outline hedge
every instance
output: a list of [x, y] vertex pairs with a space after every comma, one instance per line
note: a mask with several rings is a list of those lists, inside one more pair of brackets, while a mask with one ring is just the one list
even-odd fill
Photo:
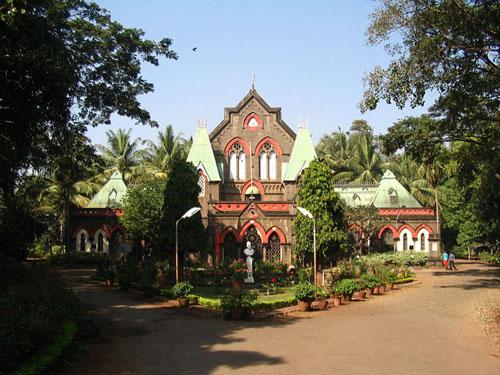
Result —
[[39, 374], [44, 370], [54, 365], [57, 360], [62, 356], [64, 352], [72, 343], [77, 331], [77, 324], [73, 321], [68, 321], [62, 324], [60, 333], [44, 351], [36, 355], [25, 364], [21, 368], [16, 374], [19, 375], [34, 375]]

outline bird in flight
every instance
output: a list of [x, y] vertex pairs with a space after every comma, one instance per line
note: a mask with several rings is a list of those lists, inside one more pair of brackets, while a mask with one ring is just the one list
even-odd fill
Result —
[[193, 50], [191, 51], [196, 52], [197, 48], [198, 47], [195, 47], [191, 49]]

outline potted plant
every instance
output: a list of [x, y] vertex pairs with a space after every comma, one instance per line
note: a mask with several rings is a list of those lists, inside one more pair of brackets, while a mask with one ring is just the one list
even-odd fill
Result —
[[397, 274], [396, 272], [392, 270], [388, 270], [385, 275], [386, 287], [386, 291], [389, 291], [393, 289], [394, 285], [394, 284], [397, 280]]
[[251, 307], [253, 303], [257, 298], [257, 294], [248, 292], [246, 289], [237, 289], [233, 288], [226, 291], [221, 300], [221, 307], [223, 315], [223, 318], [228, 319], [235, 320], [239, 320], [251, 312]]
[[317, 288], [316, 305], [317, 308], [320, 309], [326, 309], [328, 305], [328, 301], [329, 293], [326, 289], [322, 288]]
[[177, 300], [180, 307], [187, 307], [189, 304], [189, 297], [188, 299], [189, 294], [193, 291], [193, 287], [191, 283], [188, 281], [183, 281], [178, 283], [172, 288], [172, 292], [174, 296]]
[[366, 287], [366, 296], [370, 296], [375, 293], [374, 292], [375, 286], [376, 288], [380, 284], [380, 280], [377, 276], [370, 274], [364, 274], [361, 279], [364, 283]]
[[315, 286], [308, 282], [303, 282], [298, 284], [295, 288], [295, 296], [298, 301], [299, 310], [304, 312], [305, 311], [309, 311], [311, 307], [312, 302], [315, 298], [316, 292], [317, 290]]
[[228, 267], [228, 272], [232, 288], [240, 288], [242, 283], [248, 275], [248, 269], [246, 264], [241, 258], [232, 262]]
[[340, 294], [343, 298], [345, 303], [348, 303], [352, 297], [353, 293], [358, 289], [358, 285], [355, 279], [342, 279], [336, 283], [334, 288], [336, 293]]
[[365, 298], [366, 296], [366, 284], [362, 278], [355, 280], [358, 286], [358, 288], [355, 292], [355, 298], [361, 300]]

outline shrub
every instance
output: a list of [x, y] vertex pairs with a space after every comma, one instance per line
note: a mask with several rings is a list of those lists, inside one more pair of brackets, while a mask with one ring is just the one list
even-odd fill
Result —
[[13, 370], [25, 360], [37, 354], [41, 348], [45, 348], [50, 343], [59, 335], [62, 322], [74, 320], [76, 304], [71, 292], [59, 276], [51, 272], [47, 266], [42, 264], [23, 265], [19, 263], [12, 263], [0, 258], [0, 286], [2, 291], [0, 295], [0, 354], [0, 368], [7, 373]]
[[314, 285], [308, 282], [303, 282], [298, 284], [295, 288], [295, 296], [297, 300], [302, 301], [313, 301], [315, 297], [317, 289]]
[[156, 268], [154, 264], [146, 263], [142, 263], [137, 273], [138, 278], [138, 282], [146, 295], [150, 294], [152, 292], [156, 279]]
[[238, 281], [244, 281], [248, 274], [248, 269], [246, 264], [243, 260], [239, 259], [240, 260], [236, 260], [229, 265], [227, 271], [229, 276], [231, 280]]
[[194, 289], [192, 284], [188, 281], [183, 281], [173, 286], [172, 291], [173, 295], [177, 298], [186, 298], [193, 290]]
[[490, 263], [495, 264], [500, 264], [500, 253], [496, 253], [492, 254], [488, 252], [484, 251], [486, 252], [481, 252], [479, 255], [479, 257], [481, 261]]
[[244, 314], [249, 314], [251, 310], [252, 303], [257, 300], [257, 294], [248, 292], [246, 289], [232, 289], [226, 291], [223, 296], [220, 304], [224, 318], [229, 318], [232, 311], [239, 309], [243, 310]]
[[403, 251], [401, 252], [379, 253], [373, 254], [369, 256], [364, 257], [368, 265], [375, 266], [382, 264], [386, 265], [403, 266], [401, 265], [414, 266], [424, 266], [428, 259], [428, 254], [423, 252], [407, 251]]
[[366, 286], [366, 288], [374, 288], [380, 285], [381, 285], [382, 282], [381, 281], [377, 276], [369, 274], [366, 274], [361, 277]]
[[312, 269], [310, 268], [299, 268], [297, 274], [299, 282], [300, 283], [306, 283], [310, 281], [311, 279], [312, 273]]
[[123, 290], [127, 290], [131, 288], [133, 282], [137, 277], [137, 263], [132, 259], [128, 258], [119, 262], [116, 267], [117, 276], [118, 282], [120, 286]]
[[359, 290], [359, 286], [355, 279], [343, 279], [339, 281], [334, 285], [334, 292], [341, 295], [351, 297], [355, 291]]

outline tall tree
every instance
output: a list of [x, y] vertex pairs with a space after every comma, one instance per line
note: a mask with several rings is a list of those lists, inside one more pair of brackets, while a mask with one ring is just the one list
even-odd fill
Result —
[[[333, 261], [347, 250], [345, 246], [348, 240], [347, 225], [343, 217], [343, 211], [339, 195], [334, 190], [330, 169], [321, 161], [313, 160], [305, 170], [300, 180], [297, 205], [305, 208], [310, 211], [315, 218], [317, 231], [317, 256], [321, 262]], [[295, 254], [301, 261], [306, 263], [311, 262], [313, 251], [312, 247], [313, 241], [313, 221], [299, 213], [293, 223], [293, 229], [296, 239], [296, 244], [294, 248]]]
[[137, 29], [126, 28], [111, 19], [109, 13], [94, 3], [87, 3], [81, 0], [10, 0], [0, 6], [0, 123], [0, 191], [5, 207], [13, 216], [17, 211], [13, 198], [20, 172], [39, 168], [47, 164], [54, 145], [60, 149], [68, 144], [67, 139], [83, 135], [86, 127], [110, 122], [111, 114], [116, 113], [134, 119], [139, 123], [157, 126], [149, 114], [139, 103], [138, 96], [152, 91], [154, 86], [141, 76], [141, 65], [144, 61], [158, 66], [160, 57], [176, 58], [176, 54], [170, 49], [172, 41], [166, 38], [156, 42], [144, 39], [144, 31]]
[[[199, 206], [198, 196], [200, 192], [200, 188], [198, 184], [198, 174], [195, 167], [191, 164], [183, 160], [174, 160], [172, 164], [172, 168], [165, 187], [165, 195], [163, 208], [164, 242], [164, 249], [172, 255], [175, 248], [175, 224], [182, 216], [190, 208]], [[179, 246], [181, 253], [181, 259], [183, 259], [182, 254], [188, 250], [200, 250], [203, 242], [203, 235], [204, 231], [201, 222], [201, 216], [198, 214], [190, 218], [183, 220], [179, 225]]]
[[164, 131], [158, 131], [158, 143], [148, 140], [143, 142], [148, 146], [144, 153], [144, 168], [146, 169], [145, 173], [148, 175], [152, 175], [157, 178], [163, 179], [167, 178], [174, 160], [185, 159], [187, 156], [185, 143], [180, 134], [176, 136], [173, 129], [172, 125], [167, 125]]
[[109, 129], [106, 133], [107, 141], [107, 145], [96, 145], [97, 150], [99, 151], [106, 165], [110, 169], [107, 173], [117, 170], [121, 172], [127, 182], [131, 180], [136, 176], [136, 168], [140, 161], [143, 154], [142, 150], [138, 149], [140, 143], [140, 139], [133, 139], [131, 134], [132, 129], [125, 130], [123, 129], [119, 129], [115, 132]]

